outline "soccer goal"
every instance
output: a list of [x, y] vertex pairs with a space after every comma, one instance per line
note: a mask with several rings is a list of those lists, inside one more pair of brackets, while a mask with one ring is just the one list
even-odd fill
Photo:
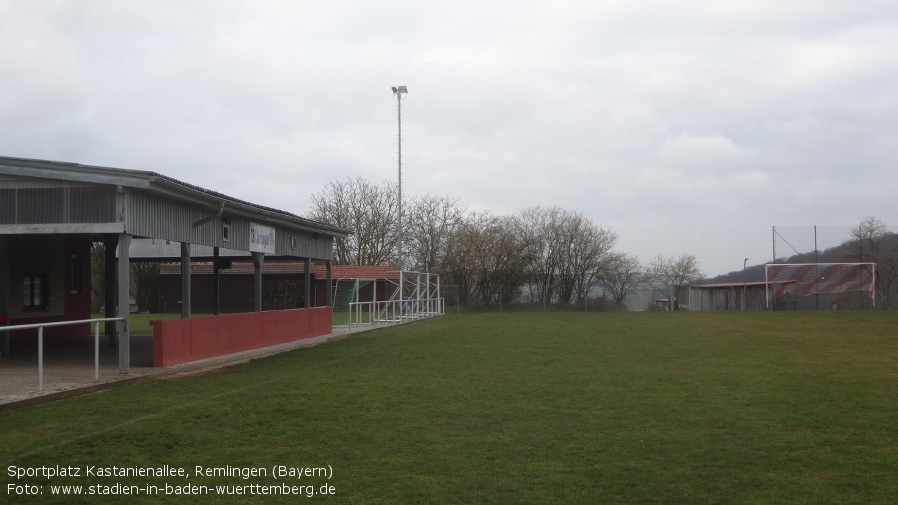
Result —
[[850, 291], [867, 291], [875, 306], [875, 287], [876, 263], [815, 263], [793, 264], [774, 264], [766, 264], [767, 305], [769, 309], [772, 300], [788, 295], [795, 296], [807, 296], [819, 293], [840, 293]]

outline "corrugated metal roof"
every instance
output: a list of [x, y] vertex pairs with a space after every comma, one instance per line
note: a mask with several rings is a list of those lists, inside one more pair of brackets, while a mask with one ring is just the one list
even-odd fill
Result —
[[249, 210], [255, 210], [263, 213], [276, 215], [291, 222], [338, 236], [347, 236], [350, 232], [346, 230], [302, 217], [285, 211], [241, 200], [221, 193], [184, 182], [177, 179], [154, 172], [88, 165], [75, 163], [0, 156], [0, 174], [16, 175], [28, 177], [111, 184], [159, 191], [163, 193], [179, 193], [185, 195], [200, 196], [209, 201], [226, 201]]

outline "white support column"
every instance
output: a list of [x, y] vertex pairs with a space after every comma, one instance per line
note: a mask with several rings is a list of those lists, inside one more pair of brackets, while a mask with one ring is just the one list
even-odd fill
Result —
[[416, 275], [415, 300], [416, 300], [415, 305], [415, 315], [419, 316], [421, 312], [420, 302], [421, 298], [421, 276], [419, 272]]
[[[356, 316], [356, 323], [361, 323], [361, 313], [359, 307], [359, 303], [360, 299], [359, 297], [360, 293], [359, 284], [359, 280], [357, 277], [355, 280], [355, 286], [354, 291], [355, 289], [354, 297]], [[352, 320], [352, 310], [350, 307], [350, 323]]]
[[426, 307], [425, 310], [428, 316], [433, 312], [432, 307], [431, 287], [430, 280], [430, 274], [429, 272], [425, 274], [425, 283], [426, 287], [425, 292]]
[[444, 313], [444, 306], [442, 301], [441, 290], [440, 277], [438, 274], [436, 277], [436, 297], [438, 301], [438, 313], [443, 316]]

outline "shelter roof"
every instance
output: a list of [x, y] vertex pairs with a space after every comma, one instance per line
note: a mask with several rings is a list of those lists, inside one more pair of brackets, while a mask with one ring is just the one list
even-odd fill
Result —
[[230, 209], [283, 221], [292, 225], [340, 237], [346, 237], [351, 233], [346, 230], [302, 217], [285, 211], [241, 200], [221, 193], [184, 182], [155, 172], [86, 165], [75, 163], [0, 156], [0, 175], [6, 175], [64, 181], [114, 185], [141, 189], [186, 200], [198, 201], [205, 204], [227, 204]]

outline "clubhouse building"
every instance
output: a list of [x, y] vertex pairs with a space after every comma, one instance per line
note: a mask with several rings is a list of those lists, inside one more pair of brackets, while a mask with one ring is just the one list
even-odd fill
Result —
[[[153, 322], [154, 365], [164, 366], [331, 333], [331, 289], [314, 294], [313, 265], [318, 265], [328, 286], [331, 282], [334, 239], [348, 236], [348, 231], [299, 217], [294, 214], [237, 199], [157, 173], [41, 160], [0, 157], [0, 326], [27, 326], [14, 331], [0, 331], [0, 354], [9, 355], [11, 339], [29, 339], [37, 336], [36, 324], [54, 323], [41, 330], [44, 335], [89, 335], [91, 312], [92, 283], [103, 282], [105, 331], [109, 343], [118, 347], [120, 373], [127, 373], [130, 366], [129, 336], [131, 263], [174, 260], [180, 263], [179, 292], [181, 319]], [[279, 262], [289, 263], [302, 291], [290, 309], [263, 311], [263, 268]], [[219, 270], [237, 260], [251, 266], [252, 280], [243, 284], [240, 293], [229, 293], [227, 299], [240, 298], [249, 312], [221, 316]], [[191, 265], [198, 262], [209, 264], [213, 317], [191, 319]], [[91, 253], [103, 244], [103, 272], [92, 271]]]

